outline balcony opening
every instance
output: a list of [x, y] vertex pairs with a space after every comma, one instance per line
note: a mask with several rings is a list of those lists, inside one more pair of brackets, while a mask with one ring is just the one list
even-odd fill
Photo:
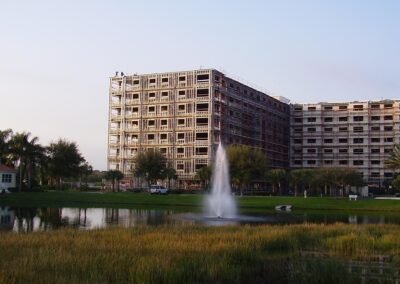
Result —
[[155, 84], [156, 83], [156, 79], [154, 78], [150, 79], [149, 80], [149, 84]]
[[178, 82], [185, 82], [186, 80], [186, 76], [179, 76], [178, 80], [180, 81]]
[[161, 133], [160, 136], [161, 141], [162, 140], [166, 140], [167, 138], [167, 134], [165, 133]]
[[196, 111], [208, 111], [208, 103], [199, 103], [201, 104], [197, 104], [196, 107]]
[[162, 78], [162, 83], [168, 83], [169, 79], [168, 81], [168, 78]]
[[378, 104], [372, 104], [371, 107], [371, 109], [379, 109], [380, 107], [380, 105]]
[[163, 112], [167, 112], [168, 110], [168, 106], [167, 105], [163, 105], [162, 107], [161, 105], [161, 111]]
[[185, 133], [179, 133], [178, 132], [177, 137], [178, 140], [185, 139]]
[[206, 132], [204, 133], [196, 133], [196, 140], [207, 140], [208, 138], [208, 133]]
[[196, 125], [199, 126], [207, 126], [208, 124], [208, 118], [196, 118]]
[[197, 93], [196, 91], [197, 97], [208, 97], [209, 95], [209, 89], [197, 89]]
[[178, 119], [177, 122], [178, 126], [184, 126], [185, 124], [185, 119]]
[[200, 82], [204, 82], [209, 81], [209, 74], [200, 74], [202, 75], [197, 75], [197, 81]]
[[362, 133], [363, 131], [363, 127], [354, 127], [353, 130], [353, 132], [358, 133]]
[[148, 140], [154, 140], [155, 139], [155, 135], [153, 134], [148, 134]]
[[195, 155], [208, 155], [208, 148], [206, 147], [196, 147], [195, 153], [197, 154]]

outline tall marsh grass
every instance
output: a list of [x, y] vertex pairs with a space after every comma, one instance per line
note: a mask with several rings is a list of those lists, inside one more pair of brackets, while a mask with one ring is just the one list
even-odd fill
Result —
[[400, 227], [395, 225], [374, 225], [356, 226], [340, 224], [328, 225], [305, 225], [222, 227], [214, 228], [193, 226], [185, 227], [164, 226], [158, 227], [117, 228], [86, 231], [67, 229], [26, 234], [0, 233], [0, 283], [29, 283], [33, 282], [54, 283], [78, 283], [82, 282], [99, 283], [111, 282], [118, 283], [269, 283], [293, 281], [293, 277], [299, 277], [299, 272], [309, 267], [326, 272], [325, 279], [331, 279], [333, 283], [337, 277], [344, 277], [346, 269], [337, 262], [329, 262], [322, 270], [320, 261], [310, 265], [297, 260], [302, 251], [315, 251], [332, 257], [353, 258], [368, 260], [377, 255], [386, 255], [393, 261], [400, 264]]

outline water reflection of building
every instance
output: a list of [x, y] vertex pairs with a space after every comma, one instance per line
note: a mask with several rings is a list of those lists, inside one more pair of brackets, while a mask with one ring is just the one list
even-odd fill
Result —
[[0, 230], [4, 230], [9, 231], [7, 230], [12, 230], [14, 225], [15, 217], [14, 211], [9, 208], [11, 207], [5, 206], [0, 206]]

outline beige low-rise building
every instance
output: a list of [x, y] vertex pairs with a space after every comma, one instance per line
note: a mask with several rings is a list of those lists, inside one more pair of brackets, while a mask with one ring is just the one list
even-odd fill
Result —
[[393, 171], [384, 167], [384, 162], [391, 154], [395, 144], [400, 143], [400, 100], [382, 100], [377, 101], [334, 103], [299, 104], [291, 105], [291, 137], [290, 164], [291, 168], [343, 167], [357, 168], [363, 175], [363, 179], [371, 185], [382, 185], [384, 181], [393, 178]]

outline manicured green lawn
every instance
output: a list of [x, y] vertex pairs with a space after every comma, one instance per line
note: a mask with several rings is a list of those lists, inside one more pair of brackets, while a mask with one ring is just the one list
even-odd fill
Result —
[[[133, 208], [142, 207], [157, 208], [172, 207], [177, 210], [181, 209], [200, 210], [203, 204], [204, 195], [198, 194], [172, 194], [164, 196], [155, 195], [151, 195], [144, 193], [128, 193], [124, 192], [116, 193], [92, 193], [70, 192], [40, 192], [28, 193], [24, 192], [0, 196], [0, 205], [5, 205], [27, 207], [98, 207], [121, 208]], [[294, 209], [315, 210], [342, 210], [351, 211], [355, 210], [368, 211], [377, 211], [400, 212], [400, 200], [385, 200], [363, 199], [356, 201], [349, 201], [348, 198], [312, 197], [305, 199], [302, 197], [260, 197], [246, 196], [244, 197], [236, 197], [240, 209], [246, 211], [261, 211], [273, 209], [276, 205], [283, 204], [290, 204], [294, 206]]]

